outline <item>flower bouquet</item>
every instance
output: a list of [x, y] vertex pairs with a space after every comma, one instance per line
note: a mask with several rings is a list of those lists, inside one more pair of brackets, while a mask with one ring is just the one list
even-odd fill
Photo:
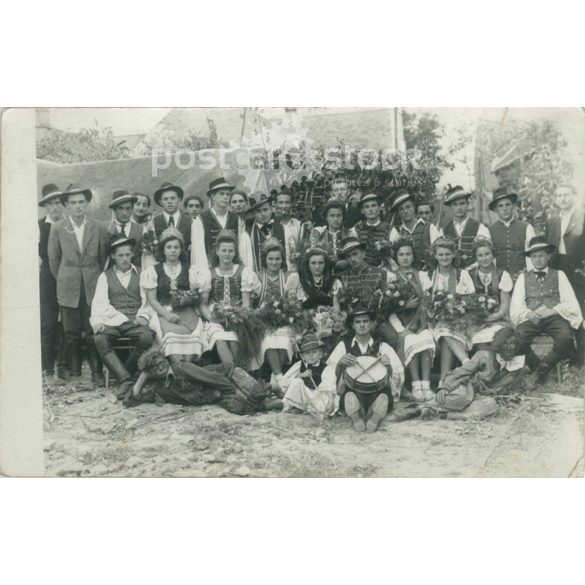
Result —
[[175, 289], [171, 291], [171, 300], [170, 304], [172, 309], [175, 310], [186, 307], [191, 307], [198, 308], [200, 301], [200, 296], [198, 290], [179, 290]]
[[298, 334], [302, 334], [310, 328], [311, 324], [311, 312], [303, 308], [303, 303], [293, 292], [284, 298], [267, 300], [258, 310], [256, 315], [264, 324], [268, 331], [273, 331], [281, 327], [291, 327]]
[[347, 313], [328, 306], [318, 306], [312, 313], [312, 319], [317, 336], [321, 338], [334, 335], [339, 335], [343, 333], [346, 325]]
[[145, 230], [142, 236], [141, 245], [141, 252], [149, 254], [155, 256], [158, 250], [158, 245], [159, 243], [154, 230]]
[[214, 321], [222, 325], [226, 331], [232, 331], [237, 334], [240, 347], [240, 355], [242, 363], [248, 363], [260, 353], [261, 344], [266, 332], [266, 325], [257, 315], [253, 310], [241, 307], [236, 307], [217, 303], [213, 306], [212, 315]]

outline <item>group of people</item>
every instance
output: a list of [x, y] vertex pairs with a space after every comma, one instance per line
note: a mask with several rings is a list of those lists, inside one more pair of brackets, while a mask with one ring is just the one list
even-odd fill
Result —
[[[458, 186], [449, 189], [443, 201], [453, 217], [441, 228], [434, 224], [434, 206], [417, 201], [407, 189], [397, 189], [387, 203], [374, 193], [363, 193], [355, 206], [344, 178], [332, 181], [330, 197], [318, 217], [307, 223], [292, 216], [292, 195], [284, 185], [274, 197], [261, 193], [247, 194], [220, 177], [210, 182], [205, 201], [198, 195], [186, 197], [182, 188], [165, 182], [152, 196], [160, 211], [152, 215], [150, 196], [121, 189], [111, 193], [112, 221], [107, 225], [87, 216], [93, 191], [71, 185], [61, 192], [54, 183], [44, 186], [39, 204], [48, 213], [39, 222], [42, 364], [44, 377], [68, 380], [81, 376], [83, 347], [95, 386], [103, 385], [103, 364], [117, 380], [117, 395], [127, 406], [154, 399], [194, 405], [218, 403], [238, 414], [273, 408], [325, 417], [344, 411], [357, 431], [375, 431], [389, 412], [394, 421], [416, 416], [456, 417], [475, 412], [489, 414], [495, 410], [492, 394], [524, 384], [527, 389], [539, 383], [561, 359], [583, 364], [583, 304], [585, 297], [583, 214], [573, 185], [559, 185], [554, 199], [560, 213], [547, 221], [545, 234], [536, 235], [531, 225], [516, 218], [517, 194], [503, 188], [496, 190], [489, 206], [499, 219], [487, 226], [469, 216], [470, 192]], [[297, 299], [305, 310], [326, 307], [347, 313], [346, 328], [328, 349], [315, 331], [300, 333], [290, 325], [267, 330], [259, 348], [252, 353], [223, 317], [227, 307], [250, 312], [290, 298]], [[448, 318], [434, 318], [428, 309], [440, 297], [463, 298], [480, 293], [488, 299], [489, 315], [473, 329], [463, 332]], [[370, 302], [377, 292], [397, 290], [408, 291], [401, 306], [383, 319]], [[540, 334], [552, 338], [552, 350], [543, 358], [537, 358], [530, 344]], [[129, 339], [131, 349], [123, 355], [115, 348], [119, 339]], [[431, 381], [434, 361], [438, 364], [439, 383]]]

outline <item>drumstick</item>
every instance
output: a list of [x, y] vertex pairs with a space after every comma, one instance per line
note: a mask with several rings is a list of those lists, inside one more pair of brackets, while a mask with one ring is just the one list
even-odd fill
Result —
[[376, 381], [373, 376], [369, 372], [370, 369], [375, 365], [380, 362], [380, 357], [378, 356], [375, 361], [374, 361], [366, 368], [362, 367], [360, 363], [356, 361], [356, 365], [361, 369], [363, 374], [367, 374], [371, 379], [371, 380], [375, 382]]

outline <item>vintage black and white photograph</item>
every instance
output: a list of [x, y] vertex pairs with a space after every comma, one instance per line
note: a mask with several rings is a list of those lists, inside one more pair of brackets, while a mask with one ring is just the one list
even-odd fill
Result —
[[36, 108], [36, 196], [39, 216], [20, 219], [38, 224], [40, 362], [42, 393], [45, 475], [64, 477], [577, 477], [583, 475], [585, 240], [585, 114], [578, 108], [488, 109], [231, 107], [227, 108]]

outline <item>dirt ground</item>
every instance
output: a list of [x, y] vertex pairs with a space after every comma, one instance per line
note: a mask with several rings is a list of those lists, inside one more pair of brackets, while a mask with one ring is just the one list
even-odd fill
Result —
[[52, 385], [45, 388], [45, 449], [46, 473], [50, 476], [151, 477], [532, 477], [583, 477], [583, 370], [569, 369], [562, 385], [548, 384], [539, 392], [502, 405], [496, 415], [482, 421], [414, 420], [398, 423], [384, 422], [376, 434], [355, 434], [348, 418], [341, 416], [322, 422], [309, 416], [273, 412], [241, 417], [229, 413], [217, 406], [195, 408], [164, 404], [146, 404], [126, 409], [105, 389], [90, 389], [88, 381], [81, 385]]

